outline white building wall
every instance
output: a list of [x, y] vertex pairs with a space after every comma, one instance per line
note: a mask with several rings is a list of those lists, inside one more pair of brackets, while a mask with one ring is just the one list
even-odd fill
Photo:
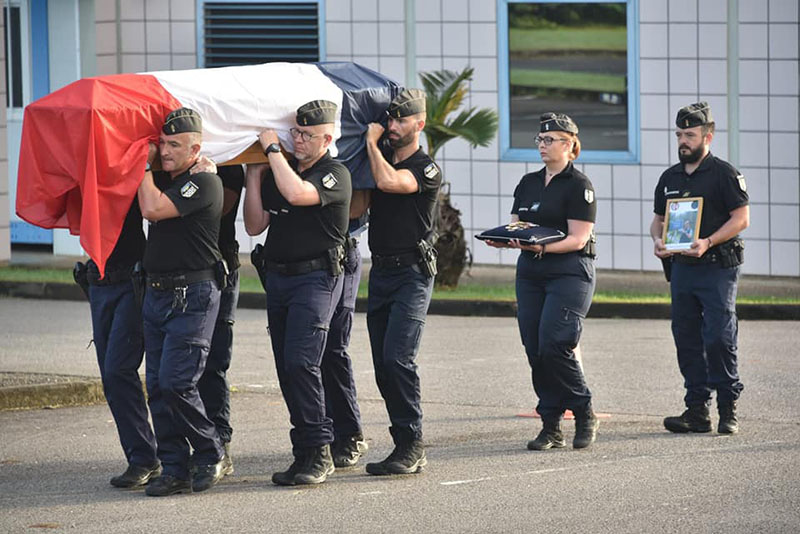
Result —
[[[680, 106], [700, 100], [709, 100], [718, 126], [712, 148], [716, 155], [728, 159], [727, 0], [640, 0], [640, 59], [641, 159], [638, 165], [580, 164], [595, 185], [598, 201], [598, 266], [602, 268], [660, 270], [649, 235], [654, 187], [663, 169], [677, 162], [677, 148], [673, 134], [674, 116]], [[743, 233], [747, 247], [744, 273], [800, 276], [800, 143], [798, 121], [798, 2], [794, 0], [741, 0], [738, 14], [740, 41], [740, 168], [747, 178], [751, 200], [751, 227]], [[497, 58], [497, 5], [489, 0], [415, 0], [417, 71], [445, 69], [459, 70], [468, 65], [476, 68], [468, 105], [498, 109]], [[463, 142], [451, 141], [438, 156], [451, 187], [453, 203], [460, 209], [476, 262], [513, 264], [517, 253], [481, 246], [470, 237], [485, 229], [508, 221], [514, 187], [523, 174], [539, 168], [540, 164], [499, 161], [497, 144], [473, 150]], [[402, 49], [403, 31], [397, 26], [403, 2], [355, 0], [328, 0], [328, 60], [355, 60], [403, 81], [405, 75], [396, 52]], [[384, 21], [384, 9], [392, 18]]]
[[[10, 258], [10, 200], [8, 195], [9, 181], [7, 149], [8, 148], [6, 118], [6, 108], [5, 104], [6, 96], [6, 65], [4, 48], [0, 48], [0, 100], [2, 104], [0, 108], [0, 264], [8, 262]], [[0, 25], [0, 38], [5, 40], [5, 28]]]
[[[594, 183], [598, 200], [599, 268], [659, 270], [661, 265], [653, 256], [648, 230], [652, 215], [652, 192], [662, 170], [677, 161], [673, 130], [674, 115], [680, 106], [702, 99], [710, 101], [718, 129], [712, 147], [714, 154], [728, 159], [727, 0], [643, 0], [639, 1], [641, 141], [641, 163], [631, 165], [579, 164]], [[751, 202], [751, 226], [746, 232], [746, 273], [800, 276], [800, 127], [798, 77], [798, 0], [739, 0], [740, 66], [740, 167], [747, 179]], [[119, 17], [113, 1], [96, 1], [97, 73], [102, 74], [196, 67], [196, 0], [121, 0]], [[416, 71], [475, 67], [468, 105], [498, 109], [497, 6], [493, 0], [415, 0]], [[523, 174], [539, 168], [540, 163], [500, 162], [497, 143], [473, 150], [458, 140], [448, 143], [438, 156], [478, 263], [513, 264], [517, 253], [480, 246], [471, 236], [508, 220], [514, 187]], [[405, 2], [398, 0], [325, 0], [327, 60], [355, 61], [405, 83]], [[260, 240], [247, 237], [240, 222], [238, 235], [244, 251]]]

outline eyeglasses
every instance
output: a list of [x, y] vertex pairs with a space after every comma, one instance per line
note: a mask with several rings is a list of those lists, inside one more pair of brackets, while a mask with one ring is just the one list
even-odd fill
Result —
[[543, 137], [541, 136], [537, 136], [534, 138], [534, 142], [537, 146], [544, 142], [545, 147], [549, 147], [556, 141], [565, 142], [569, 140], [565, 138], [555, 138], [547, 136]]
[[290, 135], [294, 138], [300, 137], [304, 142], [308, 142], [313, 138], [318, 137], [325, 134], [312, 134], [306, 131], [302, 131], [297, 128], [292, 127], [289, 130]]

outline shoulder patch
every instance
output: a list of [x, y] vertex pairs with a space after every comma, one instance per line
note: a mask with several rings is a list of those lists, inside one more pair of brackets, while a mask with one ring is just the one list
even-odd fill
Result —
[[747, 188], [745, 179], [744, 175], [740, 174], [739, 173], [736, 177], [739, 186], [742, 191], [746, 192]]
[[439, 169], [435, 163], [431, 163], [425, 167], [424, 171], [424, 175], [428, 178], [432, 178], [438, 174], [440, 172]]
[[186, 198], [190, 198], [200, 189], [194, 182], [190, 180], [183, 185], [180, 190], [181, 196]]
[[585, 201], [589, 204], [592, 204], [594, 201], [594, 193], [595, 192], [590, 189], [586, 188], [584, 191], [584, 197]]
[[329, 173], [321, 179], [321, 183], [324, 188], [328, 189], [332, 189], [338, 182], [334, 175], [331, 173]]

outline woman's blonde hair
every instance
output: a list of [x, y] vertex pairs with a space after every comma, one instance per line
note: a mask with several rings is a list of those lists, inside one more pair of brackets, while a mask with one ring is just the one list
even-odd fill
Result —
[[581, 150], [581, 143], [579, 138], [577, 134], [573, 134], [568, 132], [562, 132], [569, 136], [573, 144], [570, 152], [568, 156], [570, 160], [574, 160], [578, 158]]

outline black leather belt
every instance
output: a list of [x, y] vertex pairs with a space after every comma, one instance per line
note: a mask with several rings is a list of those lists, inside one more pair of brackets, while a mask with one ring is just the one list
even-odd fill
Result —
[[157, 290], [172, 290], [176, 288], [188, 286], [190, 284], [215, 279], [215, 273], [213, 269], [207, 269], [198, 271], [191, 271], [183, 273], [173, 273], [160, 275], [156, 274], [147, 276], [147, 286]]
[[132, 267], [125, 269], [110, 270], [106, 269], [105, 275], [101, 280], [99, 270], [93, 260], [90, 260], [87, 264], [87, 279], [90, 284], [96, 286], [105, 286], [127, 281], [131, 280]]
[[402, 254], [389, 256], [373, 255], [371, 260], [374, 267], [383, 268], [392, 268], [403, 267], [418, 264], [420, 260], [419, 254], [416, 251]]
[[710, 263], [716, 263], [720, 261], [719, 255], [715, 249], [711, 251], [708, 251], [702, 256], [698, 258], [696, 257], [679, 254], [674, 254], [672, 257], [674, 262], [685, 264], [694, 265]]
[[294, 276], [308, 273], [319, 270], [327, 270], [329, 266], [328, 258], [318, 258], [310, 260], [287, 263], [281, 263], [265, 260], [264, 265], [268, 272], [275, 272], [283, 275]]

